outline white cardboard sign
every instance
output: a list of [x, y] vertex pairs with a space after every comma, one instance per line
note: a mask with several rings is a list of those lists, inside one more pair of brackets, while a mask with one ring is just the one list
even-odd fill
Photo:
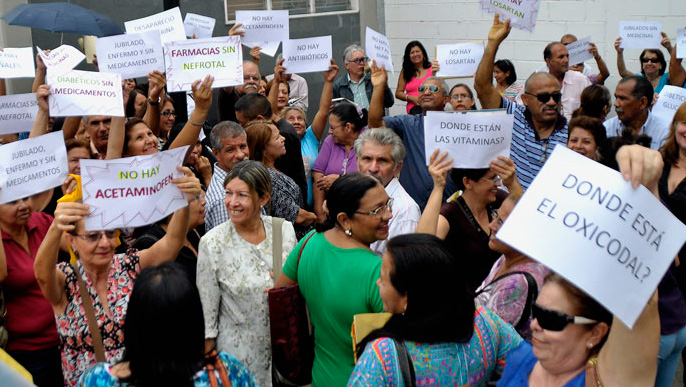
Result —
[[2, 78], [10, 79], [11, 78], [33, 78], [35, 75], [34, 59], [33, 52], [31, 47], [26, 47], [24, 48], [6, 48], [0, 51], [0, 70], [2, 73]]
[[52, 75], [48, 72], [47, 79], [50, 89], [49, 104], [51, 116], [58, 117], [68, 116], [101, 115], [123, 117], [124, 113], [121, 78], [119, 74], [73, 70], [63, 75]]
[[326, 36], [301, 39], [287, 40], [283, 40], [283, 56], [285, 60], [283, 65], [286, 69], [286, 74], [301, 73], [319, 72], [328, 70], [331, 64], [330, 61], [332, 57], [332, 39], [330, 35]]
[[491, 14], [499, 13], [501, 21], [509, 18], [511, 21], [510, 26], [533, 33], [535, 28], [540, 4], [540, 0], [480, 0], [480, 7], [483, 12]]
[[237, 10], [235, 13], [236, 23], [242, 23], [241, 29], [245, 32], [242, 39], [246, 42], [272, 42], [283, 41], [289, 39], [289, 14], [288, 10], [267, 11], [249, 11]]
[[256, 46], [260, 47], [260, 51], [264, 54], [273, 57], [276, 53], [281, 42], [247, 42], [243, 41], [242, 44], [249, 48], [252, 48]]
[[577, 41], [566, 45], [569, 55], [569, 66], [572, 66], [581, 63], [585, 62], [587, 60], [593, 59], [593, 54], [588, 50], [591, 48], [590, 43], [590, 37], [586, 37]]
[[117, 73], [121, 75], [123, 79], [134, 78], [144, 76], [153, 71], [157, 70], [161, 72], [165, 72], [164, 57], [160, 34], [158, 30], [153, 30], [138, 34], [124, 34], [102, 38], [98, 38], [95, 43], [98, 54], [99, 71], [113, 73]]
[[440, 68], [436, 75], [440, 77], [469, 77], [474, 75], [484, 53], [484, 47], [483, 43], [463, 43], [459, 44], [442, 44], [436, 45], [436, 55]]
[[558, 146], [497, 234], [497, 238], [528, 256], [539, 261], [569, 280], [598, 301], [631, 328], [686, 239], [686, 227], [643, 186], [635, 189], [617, 172], [566, 148]]
[[684, 29], [678, 29], [677, 32], [677, 36], [675, 44], [676, 44], [677, 54], [677, 58], [681, 59], [686, 58], [686, 28]]
[[496, 110], [487, 112], [428, 112], [424, 119], [424, 126], [426, 165], [429, 165], [430, 156], [436, 148], [448, 152], [449, 157], [453, 158], [453, 168], [487, 168], [492, 160], [497, 159], [497, 156], [509, 157], [513, 125], [513, 115], [507, 114], [505, 110]]
[[622, 39], [621, 44], [621, 48], [638, 49], [654, 48], [658, 50], [661, 46], [662, 35], [661, 37], [662, 24], [660, 22], [650, 21], [619, 21], [619, 35]]
[[676, 110], [684, 103], [686, 103], [686, 89], [677, 86], [665, 85], [661, 91], [657, 100], [652, 109], [651, 114], [661, 117], [666, 123], [671, 123], [674, 117]]
[[213, 30], [216, 23], [216, 19], [192, 13], [187, 13], [183, 23], [185, 31], [187, 37], [191, 37], [195, 34], [195, 38], [208, 38], [212, 37]]
[[188, 203], [184, 195], [170, 180], [181, 177], [183, 173], [177, 171], [176, 167], [182, 165], [188, 146], [153, 154], [112, 160], [101, 160], [81, 159], [80, 164], [82, 176], [83, 202], [91, 207], [92, 213], [86, 219], [86, 231], [145, 226], [155, 222], [181, 208], [185, 207]]
[[39, 193], [62, 184], [68, 175], [67, 154], [62, 130], [40, 136], [10, 143], [0, 146], [0, 204], [5, 203]]
[[69, 45], [62, 45], [45, 54], [38, 46], [36, 47], [39, 54], [49, 73], [56, 75], [63, 74], [71, 70], [87, 57], [84, 54], [74, 47]]
[[228, 36], [205, 39], [193, 39], [166, 43], [164, 47], [167, 82], [167, 86], [170, 92], [183, 91], [191, 91], [191, 84], [199, 79], [203, 79], [208, 74], [214, 76], [213, 88], [218, 88], [243, 84], [242, 49], [239, 36]]
[[159, 30], [161, 35], [161, 42], [164, 43], [173, 41], [186, 40], [186, 34], [184, 28], [183, 21], [179, 7], [176, 7], [157, 14], [142, 18], [125, 22], [126, 33], [140, 33], [155, 30]]
[[31, 130], [35, 121], [38, 108], [36, 97], [34, 93], [28, 93], [26, 94], [20, 94], [0, 96], [0, 134], [7, 134], [23, 132]]
[[366, 31], [365, 48], [367, 56], [372, 60], [375, 60], [378, 67], [385, 66], [386, 71], [394, 72], [393, 67], [390, 44], [387, 37], [368, 27], [367, 26]]

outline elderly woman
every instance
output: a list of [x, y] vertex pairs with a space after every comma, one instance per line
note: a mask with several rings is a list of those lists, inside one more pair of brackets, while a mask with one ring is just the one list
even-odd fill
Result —
[[422, 85], [425, 80], [433, 75], [431, 63], [429, 61], [427, 52], [421, 42], [415, 40], [410, 42], [406, 46], [403, 58], [402, 69], [398, 79], [398, 83], [395, 94], [395, 97], [402, 101], [407, 101], [406, 109], [408, 114], [421, 114], [422, 111], [419, 105], [419, 94], [418, 87]]
[[655, 94], [659, 94], [665, 85], [673, 85], [681, 87], [686, 79], [686, 73], [681, 65], [680, 61], [676, 56], [676, 46], [673, 47], [669, 38], [665, 32], [662, 32], [662, 39], [661, 44], [671, 55], [670, 59], [669, 72], [664, 55], [660, 49], [644, 49], [639, 56], [639, 60], [641, 64], [641, 72], [636, 74], [627, 70], [623, 54], [624, 49], [621, 46], [622, 38], [617, 38], [614, 43], [615, 50], [617, 51], [617, 64], [619, 75], [623, 77], [634, 75], [644, 76], [652, 84]]
[[403, 381], [402, 364], [403, 357], [409, 357], [417, 385], [474, 386], [483, 385], [491, 379], [491, 375], [502, 372], [507, 354], [522, 341], [512, 327], [490, 311], [481, 307], [475, 308], [471, 293], [464, 282], [459, 263], [446, 248], [444, 242], [434, 236], [426, 234], [408, 234], [392, 238], [388, 243], [388, 249], [383, 258], [380, 278], [377, 282], [385, 310], [394, 314], [384, 327], [371, 333], [362, 341], [364, 350], [350, 378], [348, 386], [409, 386], [408, 381]]
[[[102, 346], [106, 360], [111, 362], [120, 360], [123, 354], [123, 324], [130, 292], [140, 269], [174, 259], [181, 248], [188, 226], [189, 208], [185, 207], [177, 211], [170, 222], [167, 235], [148, 249], [140, 251], [130, 250], [123, 254], [115, 254], [118, 236], [117, 230], [86, 231], [84, 217], [90, 214], [88, 206], [82, 203], [65, 202], [58, 203], [53, 220], [38, 250], [34, 266], [36, 278], [43, 294], [52, 307], [57, 323], [57, 330], [62, 343], [62, 363], [65, 384], [73, 386], [86, 368], [95, 363], [94, 345], [81, 295], [79, 282], [81, 277], [91, 298], [85, 302], [92, 304], [102, 340]], [[191, 202], [201, 191], [199, 182], [188, 168], [181, 168], [186, 176], [172, 180]], [[72, 265], [65, 263], [57, 264], [57, 255], [63, 238], [79, 260]]]
[[125, 355], [123, 361], [112, 366], [106, 363], [99, 363], [88, 370], [81, 377], [79, 385], [84, 387], [157, 386], [192, 386], [199, 387], [211, 385], [211, 379], [220, 379], [222, 386], [257, 386], [254, 376], [236, 358], [224, 352], [204, 357], [204, 327], [201, 302], [196, 286], [186, 277], [182, 268], [174, 263], [166, 263], [159, 266], [147, 268], [141, 272], [131, 293], [125, 327]]
[[259, 162], [248, 160], [239, 163], [228, 173], [224, 181], [226, 195], [225, 200], [230, 220], [212, 229], [201, 239], [198, 258], [197, 284], [201, 297], [205, 322], [206, 352], [213, 348], [234, 354], [244, 365], [253, 371], [260, 386], [272, 386], [271, 350], [267, 293], [263, 290], [273, 287], [274, 281], [271, 274], [273, 267], [273, 246], [275, 241], [281, 240], [282, 261], [286, 259], [296, 243], [295, 232], [290, 222], [284, 221], [281, 227], [281, 235], [274, 235], [274, 217], [261, 215], [261, 208], [269, 203], [272, 191], [270, 176], [267, 168]]
[[317, 226], [317, 230], [302, 240], [289, 257], [275, 286], [282, 286], [297, 283], [306, 301], [314, 328], [315, 356], [312, 373], [312, 386], [336, 386], [345, 384], [354, 366], [350, 328], [355, 314], [383, 311], [383, 305], [375, 282], [379, 277], [381, 261], [370, 249], [370, 244], [388, 236], [388, 223], [392, 216], [392, 202], [379, 181], [370, 176], [355, 172], [341, 177], [334, 182], [326, 195], [325, 207], [327, 212], [326, 222]]
[[450, 104], [453, 111], [460, 111], [477, 110], [473, 92], [466, 84], [462, 83], [458, 83], [451, 88], [449, 93], [450, 99]]

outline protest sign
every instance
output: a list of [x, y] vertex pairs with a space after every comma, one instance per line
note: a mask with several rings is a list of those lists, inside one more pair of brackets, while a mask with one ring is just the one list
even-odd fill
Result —
[[32, 129], [38, 110], [38, 104], [34, 93], [28, 93], [26, 94], [18, 94], [14, 95], [0, 96], [0, 134], [6, 134], [24, 132]]
[[235, 13], [236, 23], [242, 23], [240, 29], [244, 31], [242, 40], [246, 42], [270, 42], [283, 41], [289, 39], [289, 15], [288, 10], [266, 11], [252, 11], [237, 10]]
[[48, 73], [47, 78], [50, 89], [49, 104], [51, 117], [94, 115], [102, 115], [124, 117], [124, 111], [121, 78], [119, 74], [73, 70], [65, 74], [56, 76]]
[[0, 146], [0, 204], [9, 202], [36, 194], [62, 184], [68, 175], [67, 154], [62, 130], [44, 135], [15, 142]]
[[497, 234], [497, 238], [526, 255], [544, 264], [573, 283], [598, 301], [631, 328], [686, 239], [686, 227], [655, 197], [643, 186], [636, 189], [617, 172], [564, 147], [558, 146]]
[[289, 74], [298, 73], [302, 73], [319, 72], [328, 70], [331, 64], [330, 61], [332, 57], [332, 40], [330, 35], [326, 36], [301, 39], [287, 40], [283, 40], [283, 56], [285, 59], [283, 65], [286, 69], [285, 73]]
[[428, 112], [424, 119], [424, 128], [426, 164], [429, 165], [430, 156], [436, 148], [448, 152], [449, 157], [453, 158], [453, 168], [485, 168], [489, 167], [490, 162], [500, 156], [509, 157], [513, 123], [513, 115], [507, 114], [505, 110], [497, 110], [485, 112]]
[[510, 26], [533, 33], [535, 28], [540, 4], [540, 0], [480, 0], [480, 6], [481, 10], [492, 15], [496, 13], [500, 15], [500, 21], [510, 18]]
[[684, 103], [686, 103], [686, 89], [677, 86], [665, 85], [661, 91], [658, 98], [652, 109], [651, 114], [660, 117], [667, 123], [671, 123], [674, 117], [676, 110]]
[[143, 226], [156, 222], [188, 204], [184, 194], [170, 180], [181, 177], [183, 173], [177, 171], [176, 167], [182, 165], [188, 146], [184, 146], [155, 154], [110, 160], [97, 160], [85, 159], [79, 160], [82, 177], [83, 202], [89, 205], [92, 211], [85, 221], [87, 231]]
[[214, 18], [204, 16], [192, 13], [187, 13], [183, 23], [185, 31], [187, 37], [193, 37], [195, 34], [195, 38], [208, 38], [212, 37], [212, 35], [216, 21]]
[[164, 51], [166, 67], [167, 87], [169, 91], [191, 91], [191, 84], [199, 79], [203, 79], [208, 74], [214, 76], [213, 88], [218, 88], [243, 84], [242, 49], [239, 36], [229, 36], [204, 39], [195, 39], [183, 41], [169, 42], [164, 45]]
[[436, 45], [436, 58], [439, 64], [440, 68], [436, 75], [440, 77], [468, 77], [474, 75], [484, 53], [484, 47], [483, 43], [463, 43], [461, 44], [442, 44]]
[[391, 57], [391, 51], [389, 42], [386, 36], [383, 35], [368, 27], [366, 29], [365, 49], [367, 55], [371, 60], [375, 60], [378, 67], [385, 66], [385, 70], [389, 71], [393, 73], [393, 65]]
[[103, 72], [113, 73], [117, 73], [121, 75], [123, 79], [133, 78], [144, 76], [153, 71], [157, 70], [161, 72], [165, 72], [163, 49], [161, 43], [160, 31], [156, 30], [152, 30], [138, 34], [125, 34], [96, 39], [96, 51], [100, 53], [98, 57], [99, 70]]
[[591, 48], [590, 43], [590, 37], [585, 37], [587, 38], [580, 39], [575, 42], [566, 45], [569, 55], [569, 67], [577, 64], [582, 63], [587, 60], [593, 59], [593, 54], [588, 50]]
[[0, 51], [0, 69], [2, 73], [2, 78], [8, 79], [13, 78], [33, 78], [35, 75], [34, 59], [33, 52], [31, 47], [26, 47], [24, 48], [5, 48]]
[[677, 53], [676, 54], [677, 58], [681, 59], [686, 58], [686, 29], [678, 29], [677, 32], [677, 36], [675, 44], [676, 44]]
[[69, 45], [62, 45], [52, 50], [46, 55], [40, 47], [36, 47], [39, 54], [49, 73], [56, 75], [63, 74], [71, 70], [87, 57], [80, 51], [74, 47]]
[[165, 11], [143, 18], [125, 22], [126, 33], [140, 33], [155, 30], [159, 30], [161, 35], [161, 42], [163, 43], [174, 41], [185, 40], [186, 36], [179, 6]]
[[620, 47], [623, 48], [636, 48], [640, 49], [653, 48], [659, 49], [661, 46], [661, 23], [652, 21], [619, 21], [619, 35], [622, 40]]
[[260, 52], [273, 58], [276, 53], [281, 42], [244, 42], [243, 40], [242, 44], [249, 48], [253, 48], [256, 46], [260, 47]]

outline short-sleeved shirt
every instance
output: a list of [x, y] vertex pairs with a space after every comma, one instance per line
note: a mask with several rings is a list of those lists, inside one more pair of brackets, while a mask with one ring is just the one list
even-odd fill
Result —
[[[327, 241], [324, 233], [314, 233], [310, 239], [304, 238], [292, 251], [283, 269], [283, 273], [288, 277], [298, 282], [301, 291], [307, 303], [314, 329], [315, 341], [315, 359], [313, 367], [313, 386], [340, 386], [346, 383], [354, 366], [352, 347], [351, 330], [354, 315], [362, 313], [383, 312], [383, 305], [376, 282], [380, 275], [381, 259], [368, 250], [359, 248], [345, 249], [337, 247]], [[301, 247], [307, 242], [298, 265], [298, 257]]]
[[307, 195], [307, 205], [311, 206], [313, 203], [313, 184], [312, 171], [319, 152], [319, 141], [313, 131], [311, 126], [307, 128], [304, 136], [301, 140], [301, 150], [308, 190]]
[[[357, 161], [355, 149], [351, 146], [347, 152], [344, 146], [335, 143], [332, 136], [329, 135], [324, 141], [321, 149], [314, 164], [313, 171], [319, 172], [325, 175], [337, 174], [340, 175], [357, 171]], [[364, 132], [364, 127], [360, 132], [360, 134]]]
[[[651, 137], [651, 149], [658, 150], [662, 147], [669, 133], [669, 123], [656, 115], [651, 114], [649, 110], [646, 120], [638, 134], [644, 134]], [[605, 120], [604, 125], [606, 129], [606, 134], [608, 138], [612, 137], [621, 136], [626, 127], [624, 123], [621, 122], [617, 116]]]
[[[499, 387], [520, 387], [529, 385], [528, 378], [538, 360], [534, 355], [531, 344], [524, 341], [508, 355], [507, 363], [503, 375], [496, 385]], [[586, 387], [585, 378], [586, 374], [584, 369], [581, 373], [561, 387]]]

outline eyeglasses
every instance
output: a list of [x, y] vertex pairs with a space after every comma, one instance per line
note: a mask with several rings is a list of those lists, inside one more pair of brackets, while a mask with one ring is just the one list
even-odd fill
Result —
[[642, 58], [641, 61], [641, 63], [648, 63], [646, 62], [654, 63], [658, 63], [660, 62], [658, 58]]
[[93, 232], [85, 234], [71, 234], [74, 236], [79, 237], [83, 239], [89, 243], [95, 243], [99, 242], [103, 235], [110, 241], [114, 241], [117, 237], [117, 230], [105, 230], [107, 231]]
[[570, 316], [564, 313], [542, 307], [536, 304], [532, 304], [532, 317], [536, 319], [540, 327], [549, 331], [562, 331], [569, 323], [583, 325], [596, 324], [598, 321], [579, 316]]
[[558, 92], [549, 93], [545, 92], [545, 93], [534, 94], [529, 92], [525, 92], [525, 94], [535, 96], [539, 102], [543, 103], [547, 103], [551, 97], [555, 103], [559, 103], [561, 99], [562, 95], [561, 92], [557, 91]]
[[498, 175], [494, 176], [496, 177], [490, 178], [482, 178], [479, 180], [483, 180], [491, 182], [492, 184], [497, 186], [501, 185], [502, 181], [502, 178]]
[[422, 85], [418, 87], [418, 91], [421, 93], [424, 93], [427, 89], [431, 91], [433, 93], [438, 93], [439, 91], [439, 87], [435, 85], [431, 85], [425, 86], [427, 85]]
[[470, 95], [466, 94], [455, 94], [451, 96], [452, 101], [453, 100], [456, 100], [472, 98]]
[[358, 211], [355, 212], [358, 214], [375, 216], [376, 218], [380, 218], [387, 212], [392, 212], [392, 208], [393, 198], [389, 198], [385, 205], [383, 205], [379, 207], [374, 210], [366, 212]]
[[176, 113], [172, 111], [165, 111], [160, 114], [165, 117], [171, 116], [175, 118], [177, 117], [177, 113]]
[[353, 59], [350, 60], [349, 63], [354, 63], [358, 65], [366, 63], [369, 59], [369, 58], [365, 56], [366, 57], [364, 57]]

